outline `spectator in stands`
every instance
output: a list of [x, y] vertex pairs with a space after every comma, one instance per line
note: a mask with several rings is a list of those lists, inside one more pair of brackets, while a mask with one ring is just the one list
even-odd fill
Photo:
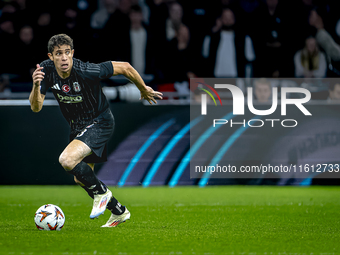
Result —
[[[104, 27], [101, 31], [101, 37], [97, 41], [97, 47], [100, 47], [102, 50], [101, 54], [103, 59], [105, 56], [109, 56], [113, 59], [117, 61], [129, 61], [129, 42], [130, 20], [128, 14], [122, 12], [118, 5], [116, 9], [111, 13]], [[119, 37], [114, 40], [111, 39], [113, 35]], [[119, 0], [118, 4], [122, 3], [120, 2], [125, 0]]]
[[242, 22], [242, 29], [246, 35], [247, 35], [251, 38], [253, 37], [252, 33], [254, 33], [256, 27], [254, 27], [256, 24], [257, 17], [255, 16], [256, 12], [256, 11], [260, 6], [262, 4], [262, 0], [240, 0], [236, 2], [236, 11], [235, 9], [236, 14], [235, 14], [239, 21], [240, 20], [245, 20], [248, 22]]
[[166, 39], [165, 26], [166, 20], [168, 17], [168, 10], [167, 5], [162, 1], [164, 0], [146, 0], [147, 5], [148, 5], [150, 10], [149, 23], [149, 30], [152, 37], [152, 41], [156, 42], [155, 43], [155, 44], [159, 44], [159, 43], [163, 44]]
[[326, 76], [327, 70], [327, 64], [326, 59], [324, 53], [319, 50], [315, 37], [310, 36], [305, 39], [305, 47], [297, 52], [294, 57], [295, 71], [295, 77], [314, 78], [321, 78]]
[[119, 0], [102, 0], [103, 6], [104, 7], [100, 8], [93, 13], [91, 17], [91, 27], [94, 29], [103, 29], [111, 14], [113, 14], [116, 10], [118, 8]]
[[12, 41], [15, 37], [15, 31], [13, 19], [13, 15], [11, 14], [3, 14], [0, 19], [0, 28], [1, 40], [2, 42], [8, 40]]
[[[84, 32], [84, 27], [79, 21], [79, 15], [77, 7], [71, 5], [64, 10], [63, 22], [61, 25], [60, 33], [61, 32], [68, 34], [71, 38], [77, 38], [74, 40], [82, 41], [81, 38], [81, 33]], [[78, 46], [77, 47], [78, 51], [80, 50], [78, 49], [80, 45]]]
[[[183, 8], [183, 23], [187, 25], [190, 31], [190, 36], [191, 40], [195, 42], [190, 45], [195, 54], [199, 55], [201, 54], [203, 41], [206, 35], [210, 33], [211, 29], [215, 22], [217, 16], [219, 16], [221, 8], [216, 8], [216, 4], [212, 3], [211, 1], [201, 0], [197, 0], [193, 1], [180, 1]], [[215, 12], [219, 11], [219, 13]]]
[[[45, 4], [45, 1], [41, 1], [21, 0], [11, 0], [18, 6], [18, 10], [16, 13], [16, 18], [15, 22], [17, 33], [20, 28], [26, 24], [32, 24], [35, 20], [35, 15], [37, 11], [41, 11], [40, 7], [44, 4]], [[53, 9], [55, 10], [57, 7], [54, 6]]]
[[1, 10], [1, 14], [0, 16], [6, 13], [13, 14], [14, 14], [18, 11], [19, 7], [18, 4], [17, 4], [13, 2], [5, 2], [4, 5]]
[[120, 0], [118, 8], [123, 14], [128, 15], [129, 15], [132, 5], [132, 0]]
[[254, 82], [254, 94], [257, 101], [257, 102], [262, 103], [266, 103], [271, 101], [272, 90], [272, 86], [269, 79], [264, 78], [260, 78], [262, 79], [256, 79]]
[[163, 68], [164, 75], [166, 82], [181, 82], [185, 81], [188, 82], [190, 77], [195, 73], [193, 65], [195, 56], [193, 56], [190, 46], [190, 31], [186, 25], [183, 24], [178, 27], [174, 38], [169, 42], [167, 47], [168, 51], [165, 60]]
[[86, 25], [83, 25], [83, 22], [81, 22], [79, 10], [76, 5], [70, 4], [63, 10], [64, 16], [60, 17], [61, 21], [57, 28], [60, 33], [64, 33], [68, 35], [75, 40], [82, 43], [77, 44], [77, 50], [76, 54], [77, 58], [81, 58], [85, 61], [92, 61], [92, 56], [97, 53], [92, 52], [88, 53], [88, 48], [90, 44], [89, 31]]
[[[32, 79], [31, 77], [35, 69], [33, 64], [32, 63], [42, 61], [38, 59], [36, 54], [39, 50], [36, 45], [35, 43], [33, 29], [30, 25], [24, 25], [19, 31], [19, 40], [17, 50], [17, 54], [20, 56], [25, 56], [25, 58], [21, 58], [20, 65], [16, 67], [16, 71], [21, 75], [20, 81], [26, 82], [30, 82]], [[47, 57], [47, 55], [44, 56]]]
[[206, 58], [206, 68], [212, 67], [211, 68], [210, 72], [204, 75], [219, 77], [227, 77], [231, 78], [236, 77], [244, 77], [245, 69], [245, 35], [237, 27], [234, 12], [230, 8], [223, 9], [221, 18], [217, 20], [217, 26], [220, 28], [215, 28], [218, 32], [214, 32], [210, 35], [206, 36], [203, 46], [203, 57]]
[[256, 9], [257, 8], [258, 8], [260, 4], [260, 0], [240, 0], [239, 3], [240, 6], [244, 12], [248, 14], [253, 13]]
[[337, 83], [331, 83], [329, 87], [329, 100], [333, 100], [340, 101], [340, 84], [339, 82]]
[[19, 34], [20, 41], [25, 45], [31, 45], [33, 38], [33, 28], [27, 24], [20, 29]]
[[27, 6], [26, 0], [15, 0], [12, 2], [16, 2], [18, 5], [21, 11], [22, 10], [26, 10], [26, 4]]
[[291, 58], [287, 53], [287, 48], [285, 44], [290, 38], [287, 25], [288, 13], [283, 11], [282, 5], [279, 4], [279, 0], [266, 0], [264, 5], [258, 8], [254, 14], [256, 18], [254, 21], [255, 24], [254, 29], [253, 40], [256, 57], [257, 59], [254, 65], [254, 75], [262, 77], [283, 77], [289, 75], [285, 72], [289, 72], [292, 68], [293, 61], [290, 61], [295, 52], [291, 54]]
[[141, 7], [139, 5], [135, 5], [131, 7], [129, 15], [131, 25], [130, 26], [129, 40], [130, 42], [130, 50], [129, 55], [130, 59], [129, 61], [136, 70], [141, 74], [145, 74], [147, 62], [147, 56], [146, 51], [147, 53], [148, 37], [148, 33], [147, 29], [143, 25], [143, 15]]
[[[34, 28], [35, 32], [37, 32], [40, 36], [49, 37], [48, 40], [52, 35], [53, 37], [53, 32], [52, 32], [48, 30], [54, 29], [52, 26], [52, 17], [51, 13], [47, 11], [42, 11], [44, 12], [39, 13], [37, 17], [37, 20], [36, 25]], [[48, 33], [46, 34], [52, 34], [51, 36], [47, 35], [44, 34]]]
[[0, 75], [0, 99], [5, 99], [5, 98], [10, 96], [11, 90], [9, 87], [9, 79], [7, 75]]
[[308, 34], [305, 34], [305, 31], [308, 31], [309, 23], [309, 18], [310, 14], [314, 7], [313, 0], [299, 0], [301, 1], [297, 1], [296, 11], [298, 11], [298, 15], [296, 15], [297, 20], [296, 21], [296, 26], [299, 27], [300, 31], [298, 32], [302, 35], [299, 36], [303, 36], [302, 40], [302, 42], [307, 35], [308, 37]]
[[[35, 20], [33, 24], [33, 30], [35, 35], [39, 35], [39, 40], [35, 40], [35, 42], [40, 49], [46, 48], [46, 44], [45, 42], [49, 40], [55, 33], [55, 29], [56, 29], [53, 23], [53, 20], [52, 13], [46, 10], [42, 10], [44, 11], [37, 13]], [[35, 53], [40, 56], [38, 57], [37, 55], [37, 58], [41, 60], [42, 59], [46, 58], [47, 56], [46, 52], [44, 51], [39, 50], [39, 51]]]
[[175, 2], [169, 6], [169, 17], [166, 21], [166, 37], [167, 41], [171, 41], [176, 35], [176, 31], [178, 31], [179, 27], [183, 24], [182, 20], [183, 16], [183, 9], [181, 5], [177, 2]]
[[[14, 24], [13, 20], [14, 18], [14, 14], [6, 13], [1, 15], [0, 20], [0, 48], [7, 51], [8, 52], [14, 52], [18, 41], [15, 32]], [[13, 57], [7, 57], [4, 59], [3, 57], [1, 62], [0, 63], [0, 72], [3, 73], [14, 74], [15, 72], [15, 68], [17, 63], [17, 59]]]
[[335, 42], [331, 36], [324, 28], [324, 24], [323, 20], [320, 15], [315, 11], [317, 10], [312, 10], [310, 14], [309, 22], [311, 26], [315, 27], [317, 30], [316, 39], [317, 41], [320, 45], [330, 57], [331, 59], [336, 61], [340, 61], [340, 46], [337, 44]]
[[[120, 32], [129, 32], [130, 22], [128, 15], [129, 15], [130, 7], [129, 0], [119, 0], [117, 8], [114, 12], [110, 13], [109, 19], [108, 20], [104, 27], [104, 30], [109, 33], [112, 33], [112, 31], [116, 31], [114, 32], [120, 34]], [[118, 27], [117, 23], [118, 24], [120, 25]], [[111, 35], [108, 36], [111, 37]]]
[[[117, 14], [119, 4], [119, 0], [100, 0], [99, 7], [91, 16], [90, 25], [92, 29], [93, 33], [93, 40], [92, 47], [98, 49], [97, 54], [91, 57], [93, 62], [100, 62], [105, 61], [105, 57], [102, 56], [105, 54], [105, 48], [109, 46], [110, 53], [111, 54], [110, 48], [115, 46], [117, 40], [109, 40], [110, 43], [113, 43], [110, 47], [106, 41], [108, 40], [110, 35], [112, 38], [112, 31], [108, 32], [106, 28], [109, 19], [113, 19]], [[119, 17], [114, 20], [119, 21]], [[122, 20], [122, 22], [126, 22], [126, 20]], [[113, 58], [116, 56], [114, 55], [111, 57]], [[116, 27], [119, 28], [119, 26]]]
[[312, 10], [310, 16], [309, 21], [310, 25], [316, 28], [316, 30], [317, 28], [316, 39], [322, 49], [326, 52], [327, 60], [329, 67], [330, 72], [328, 74], [329, 77], [335, 76], [338, 77], [340, 76], [340, 47], [334, 40], [330, 34], [326, 31], [324, 27], [324, 23], [322, 17], [318, 14], [316, 10]]
[[332, 2], [328, 2], [326, 12], [327, 21], [326, 24], [326, 30], [329, 31], [329, 32], [334, 40], [337, 44], [340, 44], [340, 15], [339, 17], [340, 2], [338, 1], [330, 1]]

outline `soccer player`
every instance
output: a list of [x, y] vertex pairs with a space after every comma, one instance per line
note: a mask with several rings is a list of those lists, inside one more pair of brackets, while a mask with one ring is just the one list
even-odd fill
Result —
[[107, 161], [106, 145], [113, 132], [114, 126], [114, 119], [105, 96], [101, 88], [100, 80], [116, 75], [122, 74], [136, 85], [141, 94], [140, 100], [145, 99], [151, 104], [157, 102], [155, 98], [162, 99], [162, 93], [155, 91], [150, 87], [146, 85], [136, 70], [128, 62], [113, 62], [109, 61], [98, 64], [86, 63], [74, 58], [73, 40], [68, 35], [60, 34], [51, 37], [48, 43], [48, 59], [37, 65], [32, 77], [33, 81], [33, 87], [29, 98], [32, 111], [39, 112], [42, 108], [47, 89], [51, 89], [60, 106], [61, 112], [71, 127], [70, 142], [59, 157], [59, 162], [65, 170], [73, 175], [75, 182], [85, 189], [94, 200], [90, 218], [94, 219], [103, 214], [106, 208], [112, 212], [111, 217], [103, 227], [114, 227], [130, 218], [130, 212], [113, 197], [111, 192], [96, 176], [93, 171], [95, 163]]

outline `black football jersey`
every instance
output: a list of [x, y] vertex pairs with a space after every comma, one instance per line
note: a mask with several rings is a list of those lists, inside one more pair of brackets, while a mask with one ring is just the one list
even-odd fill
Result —
[[44, 67], [42, 71], [46, 74], [41, 84], [41, 94], [46, 94], [47, 90], [51, 89], [55, 97], [58, 102], [63, 115], [70, 125], [72, 129], [80, 129], [92, 123], [93, 119], [97, 117], [109, 107], [109, 104], [103, 92], [100, 84], [100, 80], [108, 78], [113, 75], [113, 67], [111, 61], [104, 62], [99, 64], [87, 63], [77, 59], [73, 58], [73, 64], [70, 76], [68, 78], [64, 79], [59, 76], [52, 60], [47, 60], [43, 61], [40, 66]]

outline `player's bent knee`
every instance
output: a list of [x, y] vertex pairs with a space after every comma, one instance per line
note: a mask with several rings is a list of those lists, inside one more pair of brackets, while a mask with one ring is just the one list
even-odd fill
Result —
[[67, 171], [69, 171], [73, 169], [76, 165], [77, 164], [71, 157], [64, 153], [62, 153], [59, 158], [59, 162], [63, 168]]

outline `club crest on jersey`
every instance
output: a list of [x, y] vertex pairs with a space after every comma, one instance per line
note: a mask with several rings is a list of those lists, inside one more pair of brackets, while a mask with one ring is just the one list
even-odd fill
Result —
[[75, 92], [80, 92], [81, 89], [79, 83], [78, 82], [74, 82], [73, 84], [73, 88]]
[[62, 88], [63, 92], [68, 93], [70, 91], [70, 87], [69, 86], [65, 84], [65, 85], [62, 86]]

